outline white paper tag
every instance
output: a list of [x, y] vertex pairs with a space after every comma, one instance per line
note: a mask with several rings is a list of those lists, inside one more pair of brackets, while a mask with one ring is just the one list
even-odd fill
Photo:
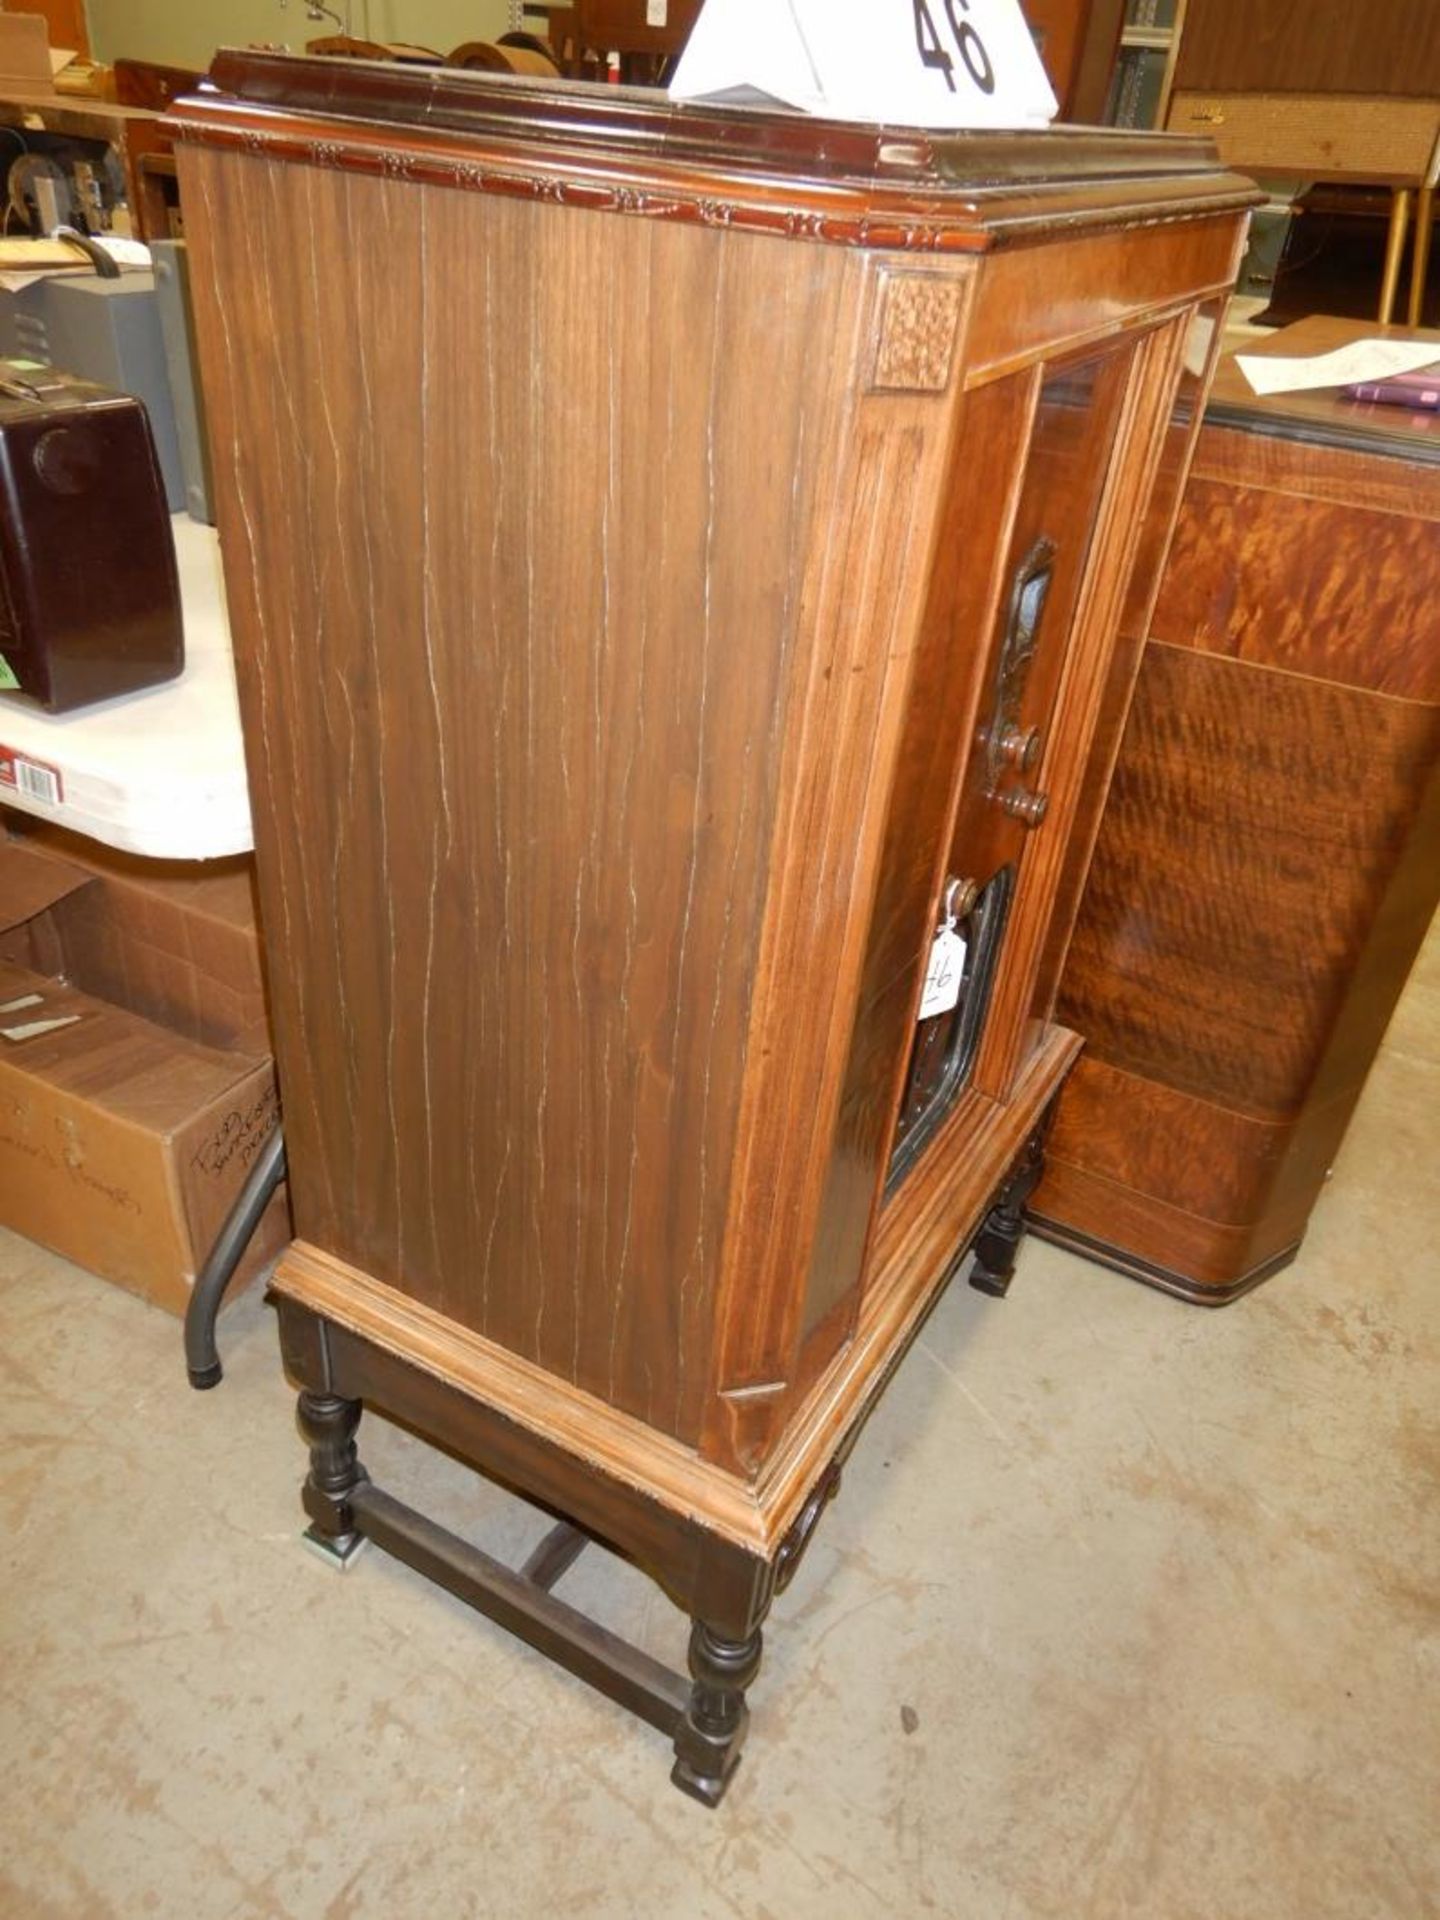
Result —
[[924, 1020], [951, 1011], [958, 1003], [963, 977], [967, 946], [965, 938], [951, 928], [945, 927], [938, 931], [932, 944], [918, 1018]]
[[78, 1023], [82, 1016], [78, 1014], [70, 1015], [0, 1027], [0, 1036], [11, 1043], [20, 1043]]
[[1253, 390], [1260, 395], [1316, 389], [1377, 381], [1435, 364], [1440, 357], [1435, 341], [1419, 342], [1370, 337], [1314, 356], [1236, 355], [1236, 362]]
[[663, 28], [667, 26], [668, 0], [646, 0], [646, 25], [652, 28]]
[[1183, 371], [1197, 379], [1204, 376], [1211, 346], [1217, 327], [1215, 317], [1199, 312], [1192, 315], [1186, 338], [1183, 360]]
[[847, 6], [820, 0], [705, 0], [669, 89], [673, 98], [743, 97], [752, 90], [808, 112], [856, 121], [945, 128], [1016, 128], [1048, 124], [1058, 106], [1018, 0], [854, 0]]

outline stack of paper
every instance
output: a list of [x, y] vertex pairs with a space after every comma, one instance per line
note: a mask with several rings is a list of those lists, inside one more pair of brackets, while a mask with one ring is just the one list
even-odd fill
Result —
[[1364, 382], [1374, 382], [1440, 362], [1440, 341], [1419, 342], [1375, 337], [1356, 341], [1325, 353], [1306, 357], [1236, 354], [1236, 362], [1253, 390], [1261, 395], [1349, 386]]

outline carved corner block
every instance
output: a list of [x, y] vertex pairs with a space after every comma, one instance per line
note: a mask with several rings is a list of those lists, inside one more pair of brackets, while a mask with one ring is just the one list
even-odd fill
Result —
[[870, 385], [872, 391], [939, 393], [947, 389], [956, 352], [967, 289], [964, 280], [932, 273], [886, 271], [880, 277], [875, 355]]

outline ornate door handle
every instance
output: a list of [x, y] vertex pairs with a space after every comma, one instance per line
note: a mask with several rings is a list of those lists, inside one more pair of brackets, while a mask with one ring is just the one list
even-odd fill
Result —
[[1046, 536], [1033, 543], [1015, 573], [1010, 590], [1004, 635], [999, 655], [990, 722], [982, 737], [987, 755], [987, 794], [1005, 813], [1033, 828], [1043, 820], [1048, 806], [1048, 797], [1022, 786], [1010, 791], [1001, 790], [1006, 776], [1031, 774], [1039, 761], [1042, 744], [1041, 728], [1021, 723], [1021, 710], [1027, 679], [1038, 644], [1040, 626], [1054, 575], [1056, 544]]

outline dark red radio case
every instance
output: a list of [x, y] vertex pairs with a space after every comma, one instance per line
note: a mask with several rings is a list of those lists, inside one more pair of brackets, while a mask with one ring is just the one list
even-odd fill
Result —
[[146, 411], [140, 401], [45, 367], [0, 360], [0, 684], [28, 693], [51, 711], [66, 711], [172, 679], [184, 667], [183, 628], [174, 547], [164, 488]]

